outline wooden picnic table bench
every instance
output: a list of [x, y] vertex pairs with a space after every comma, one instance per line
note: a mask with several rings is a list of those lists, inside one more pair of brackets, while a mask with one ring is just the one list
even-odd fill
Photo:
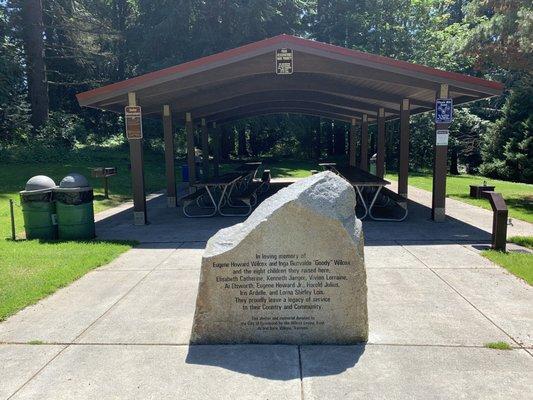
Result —
[[[390, 185], [390, 182], [382, 178], [356, 167], [348, 166], [335, 166], [336, 171], [354, 187], [363, 207], [365, 211], [363, 215], [358, 218], [363, 219], [368, 216], [372, 219], [376, 220], [391, 221], [403, 221], [407, 216], [407, 202], [403, 197], [398, 195], [385, 187], [385, 186]], [[376, 202], [380, 194], [385, 196], [399, 205], [406, 212], [399, 218], [386, 218], [376, 217], [372, 212], [376, 204]], [[375, 192], [369, 205], [363, 195], [362, 190], [364, 188], [373, 188]]]

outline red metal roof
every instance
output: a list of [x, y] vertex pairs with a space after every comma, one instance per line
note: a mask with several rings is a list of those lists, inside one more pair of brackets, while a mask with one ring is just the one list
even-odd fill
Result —
[[355, 50], [284, 34], [239, 47], [153, 72], [77, 94], [78, 101], [89, 102], [93, 97], [111, 94], [116, 91], [121, 91], [178, 73], [183, 73], [199, 67], [205, 67], [217, 62], [225, 60], [280, 43], [297, 45], [351, 58], [356, 61], [364, 61], [405, 70], [411, 72], [417, 72], [443, 79], [475, 85], [494, 90], [502, 90], [504, 86], [500, 83], [457, 73], [445, 71], [421, 65]]

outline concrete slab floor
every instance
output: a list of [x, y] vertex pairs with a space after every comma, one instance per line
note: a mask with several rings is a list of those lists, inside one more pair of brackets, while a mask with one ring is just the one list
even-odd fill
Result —
[[37, 340], [49, 343], [67, 343], [72, 341], [138, 283], [148, 273], [144, 271], [117, 271], [106, 273], [92, 271], [69, 286], [60, 290], [36, 304], [26, 308], [0, 324], [0, 342], [28, 342]]
[[64, 399], [161, 399], [221, 399], [248, 400], [266, 399], [293, 400], [300, 399], [301, 390], [297, 346], [198, 346], [189, 348], [188, 346], [74, 345], [67, 348], [57, 357], [37, 376], [20, 389], [12, 398], [21, 399], [59, 400]]
[[303, 346], [301, 352], [303, 383], [303, 399], [308, 400], [324, 400], [423, 399], [461, 399], [476, 400], [494, 399], [509, 400], [531, 399], [533, 392], [533, 359], [524, 350], [505, 351], [477, 348], [433, 347], [419, 346], [408, 347], [398, 346], [367, 345], [365, 346]]
[[54, 357], [66, 346], [54, 345], [20, 345], [16, 344], [6, 345], [0, 345], [0, 399], [6, 399], [25, 383], [29, 380]]
[[[533, 349], [533, 290], [526, 282], [518, 278], [501, 268], [484, 269], [438, 270], [436, 273], [456, 290], [478, 310], [500, 327], [518, 343]], [[511, 340], [506, 340], [512, 344]]]
[[176, 270], [156, 270], [151, 273], [119, 302], [89, 328], [77, 341], [83, 343], [114, 343], [177, 344], [188, 344], [193, 321], [199, 277], [199, 269], [182, 271]]
[[100, 267], [99, 270], [150, 270], [157, 266], [172, 254], [175, 250], [183, 245], [182, 241], [174, 243], [142, 243], [136, 247], [125, 253], [124, 253], [110, 263], [105, 266]]
[[395, 344], [438, 345], [454, 345], [473, 346], [496, 341], [509, 341], [509, 337], [461, 297], [429, 269], [383, 269], [367, 269], [368, 288], [369, 330], [369, 339], [370, 343]]
[[[364, 222], [369, 298], [370, 340], [366, 346], [187, 346], [193, 314], [201, 259], [206, 242], [218, 229], [240, 222], [241, 218], [184, 219], [176, 209], [166, 209], [164, 196], [149, 201], [149, 225], [135, 228], [131, 224], [131, 211], [123, 207], [97, 223], [100, 237], [139, 240], [142, 246], [123, 255], [110, 264], [88, 274], [73, 284], [0, 324], [0, 394], [0, 398], [79, 399], [93, 398], [174, 399], [366, 399], [449, 398], [484, 399], [531, 398], [533, 377], [532, 319], [533, 289], [480, 256], [472, 244], [487, 243], [489, 237], [485, 220], [481, 223], [450, 218], [442, 225], [429, 221], [425, 204], [414, 206], [406, 223], [383, 223], [368, 221]], [[499, 340], [509, 342], [514, 350], [501, 351], [482, 348], [486, 343]], [[461, 205], [452, 211], [456, 217], [470, 209]], [[45, 345], [15, 344], [43, 340]], [[485, 218], [487, 213], [483, 210], [477, 217]]]
[[375, 245], [373, 246], [365, 246], [364, 253], [365, 251], [365, 264], [366, 268], [396, 268], [409, 269], [418, 268], [427, 269], [426, 265], [418, 259], [410, 252], [402, 246], [396, 245], [389, 245], [383, 246]]
[[424, 245], [404, 245], [404, 248], [429, 268], [497, 268], [497, 266], [489, 260], [475, 253], [471, 250], [459, 244], [428, 244]]

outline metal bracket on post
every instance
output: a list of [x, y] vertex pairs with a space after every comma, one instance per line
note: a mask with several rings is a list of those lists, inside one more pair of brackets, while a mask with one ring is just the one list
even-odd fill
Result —
[[508, 210], [505, 201], [500, 193], [491, 191], [483, 192], [483, 196], [488, 199], [491, 205], [493, 212], [492, 242], [492, 249], [506, 252], [507, 232]]

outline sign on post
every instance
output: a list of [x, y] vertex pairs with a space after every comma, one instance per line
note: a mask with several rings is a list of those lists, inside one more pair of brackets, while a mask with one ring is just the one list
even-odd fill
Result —
[[449, 130], [437, 130], [436, 133], [436, 145], [439, 146], [447, 146], [449, 142]]
[[125, 106], [125, 115], [126, 133], [127, 139], [143, 139], [142, 124], [141, 106]]
[[293, 74], [293, 53], [292, 49], [276, 49], [276, 73], [280, 75]]
[[435, 118], [435, 122], [439, 124], [448, 124], [452, 122], [453, 118], [453, 99], [437, 99], [436, 101]]

